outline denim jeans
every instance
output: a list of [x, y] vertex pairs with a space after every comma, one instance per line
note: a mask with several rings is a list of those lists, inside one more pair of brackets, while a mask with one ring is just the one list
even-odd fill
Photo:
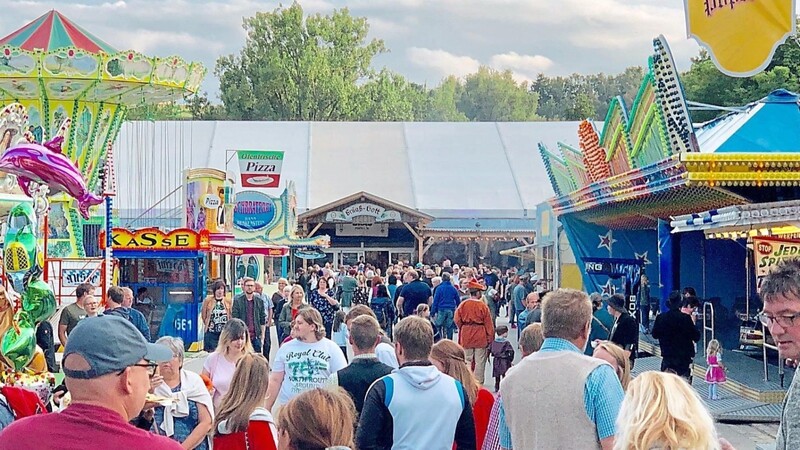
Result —
[[435, 324], [444, 335], [445, 338], [452, 340], [454, 331], [454, 311], [448, 309], [444, 309], [437, 311]]

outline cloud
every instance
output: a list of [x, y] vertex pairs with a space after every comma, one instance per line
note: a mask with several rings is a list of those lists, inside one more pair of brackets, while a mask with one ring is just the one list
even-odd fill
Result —
[[490, 58], [489, 65], [494, 68], [501, 70], [510, 70], [517, 81], [525, 81], [534, 79], [540, 73], [545, 72], [554, 66], [554, 62], [550, 59], [541, 55], [521, 55], [513, 51], [507, 53], [494, 55]]
[[387, 20], [377, 17], [369, 20], [370, 34], [380, 39], [402, 35], [407, 33], [411, 30], [407, 25], [390, 20]]
[[522, 55], [512, 51], [506, 53], [492, 55], [487, 62], [482, 62], [469, 56], [457, 55], [441, 49], [434, 50], [425, 48], [413, 47], [407, 50], [407, 55], [410, 61], [419, 66], [435, 70], [439, 76], [455, 75], [460, 78], [477, 71], [482, 64], [501, 71], [510, 70], [516, 81], [528, 81], [533, 79], [540, 73], [545, 72], [556, 64], [550, 59], [541, 55]]
[[407, 50], [408, 59], [415, 65], [427, 68], [434, 69], [441, 76], [454, 75], [458, 77], [462, 77], [468, 74], [476, 72], [480, 68], [480, 63], [478, 60], [468, 56], [459, 56], [440, 49], [434, 50], [426, 48], [412, 47]]
[[[659, 34], [666, 35], [681, 70], [689, 67], [689, 58], [697, 54], [698, 46], [685, 37], [683, 2], [676, 0], [432, 0], [300, 0], [306, 14], [328, 14], [334, 9], [347, 7], [354, 16], [368, 18], [371, 38], [383, 39], [389, 51], [374, 59], [374, 68], [379, 69], [385, 66], [417, 83], [434, 82], [449, 74], [461, 76], [474, 72], [482, 64], [501, 70], [511, 70], [517, 80], [531, 79], [541, 72], [551, 75], [568, 75], [572, 73], [617, 73], [632, 65], [645, 65], [652, 50], [652, 38]], [[218, 56], [239, 52], [245, 42], [243, 19], [292, 2], [283, 0], [5, 0], [0, 18], [0, 36], [4, 36], [51, 9], [57, 9], [78, 24], [115, 48], [139, 50], [150, 56], [166, 56], [177, 54], [187, 60], [201, 62], [210, 70], [202, 86], [214, 97], [218, 91], [218, 82], [211, 73]]]

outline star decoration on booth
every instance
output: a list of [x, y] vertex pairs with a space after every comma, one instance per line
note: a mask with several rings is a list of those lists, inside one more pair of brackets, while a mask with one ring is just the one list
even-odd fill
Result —
[[598, 235], [600, 241], [597, 248], [606, 248], [611, 254], [613, 245], [613, 244], [618, 241], [613, 238], [613, 230], [609, 230], [605, 235]]
[[640, 253], [642, 254], [634, 252], [635, 255], [635, 259], [640, 260], [642, 260], [644, 265], [649, 265], [653, 263], [648, 259], [648, 255], [649, 251], [644, 251], [646, 252]]
[[606, 284], [602, 286], [602, 295], [606, 295], [611, 296], [615, 294], [616, 292], [616, 286], [613, 284], [611, 279], [609, 279]]

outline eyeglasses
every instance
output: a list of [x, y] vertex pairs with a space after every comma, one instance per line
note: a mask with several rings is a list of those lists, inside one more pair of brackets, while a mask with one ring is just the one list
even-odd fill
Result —
[[800, 313], [791, 314], [791, 315], [770, 316], [763, 312], [762, 312], [757, 315], [758, 320], [765, 326], [771, 326], [774, 322], [784, 328], [794, 326], [794, 322], [796, 318], [800, 317]]
[[[154, 363], [146, 363], [144, 364], [133, 364], [132, 366], [149, 368], [148, 369], [148, 374], [150, 378], [154, 377], [156, 373], [157, 367], [158, 369], [158, 364]], [[117, 375], [121, 375], [124, 373], [125, 369], [122, 369]]]

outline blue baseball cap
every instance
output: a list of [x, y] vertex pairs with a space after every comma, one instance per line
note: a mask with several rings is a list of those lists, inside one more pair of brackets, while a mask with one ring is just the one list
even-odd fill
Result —
[[[69, 335], [64, 352], [62, 368], [67, 377], [79, 379], [93, 379], [111, 373], [120, 371], [137, 364], [143, 359], [149, 362], [158, 363], [169, 361], [173, 356], [172, 351], [166, 346], [148, 343], [134, 325], [126, 319], [118, 316], [104, 315], [82, 319]], [[89, 370], [72, 370], [67, 367], [67, 360], [72, 354], [81, 356], [89, 366]]]

